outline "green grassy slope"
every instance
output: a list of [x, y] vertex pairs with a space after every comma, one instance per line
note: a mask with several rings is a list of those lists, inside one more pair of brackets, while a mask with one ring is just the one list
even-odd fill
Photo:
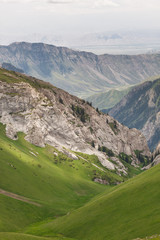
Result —
[[[40, 148], [33, 145], [24, 140], [24, 134], [19, 134], [19, 141], [13, 141], [5, 136], [5, 127], [0, 123], [0, 188], [5, 190], [31, 199], [31, 200], [41, 204], [41, 207], [35, 206], [0, 194], [0, 231], [16, 231], [34, 222], [41, 221], [50, 217], [54, 218], [60, 215], [63, 215], [72, 210], [81, 206], [97, 194], [111, 187], [102, 185], [92, 182], [94, 167], [90, 167], [87, 163], [83, 164], [84, 161], [68, 159], [65, 154], [60, 153], [50, 146], [46, 146], [45, 148]], [[54, 155], [54, 152], [57, 152], [58, 156]]]
[[50, 238], [46, 237], [40, 237], [26, 234], [20, 233], [11, 233], [3, 232], [1, 233], [0, 234], [0, 239], [3, 240], [74, 240], [73, 238], [71, 239], [72, 238], [67, 238], [63, 236], [59, 236]]
[[[160, 187], [159, 189], [160, 181], [160, 165], [157, 165], [149, 170], [133, 178], [122, 184], [111, 189], [110, 192], [103, 193], [80, 209], [74, 211], [69, 215], [47, 223], [37, 226], [37, 234], [42, 235], [52, 236], [52, 232], [62, 233], [66, 236], [71, 236], [78, 239], [97, 240], [127, 240], [137, 238], [142, 238], [160, 233]], [[32, 228], [28, 233], [33, 231]]]
[[131, 89], [132, 87], [130, 86], [128, 87], [116, 89], [112, 89], [106, 92], [101, 93], [93, 95], [85, 99], [88, 101], [93, 103], [91, 104], [95, 107], [98, 107], [100, 110], [105, 109], [105, 110], [111, 108], [117, 104]]

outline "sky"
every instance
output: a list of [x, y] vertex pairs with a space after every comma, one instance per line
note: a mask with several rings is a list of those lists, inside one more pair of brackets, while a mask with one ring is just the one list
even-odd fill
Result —
[[129, 31], [136, 30], [146, 30], [151, 29], [160, 30], [160, 0], [0, 0], [0, 37], [5, 36], [13, 36], [16, 42], [16, 36], [38, 33], [42, 34], [77, 34], [113, 31], [121, 31], [125, 30]]

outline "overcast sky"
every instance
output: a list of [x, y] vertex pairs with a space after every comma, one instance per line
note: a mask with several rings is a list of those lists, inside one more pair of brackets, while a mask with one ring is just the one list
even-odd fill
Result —
[[38, 33], [45, 34], [81, 33], [114, 31], [125, 30], [152, 29], [160, 29], [160, 0], [0, 0], [0, 35], [17, 35]]

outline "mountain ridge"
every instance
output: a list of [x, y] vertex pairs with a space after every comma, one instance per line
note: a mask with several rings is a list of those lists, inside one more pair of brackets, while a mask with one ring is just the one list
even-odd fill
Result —
[[0, 103], [0, 122], [6, 125], [6, 132], [7, 136], [13, 139], [17, 140], [17, 132], [24, 132], [26, 135], [25, 139], [38, 146], [43, 147], [47, 144], [51, 145], [63, 151], [69, 149], [73, 151], [97, 155], [102, 165], [109, 169], [117, 171], [120, 173], [127, 174], [127, 169], [122, 163], [119, 158], [126, 158], [129, 163], [136, 166], [141, 163], [136, 154], [135, 151], [140, 151], [144, 155], [143, 164], [146, 164], [147, 159], [144, 156], [150, 157], [150, 153], [144, 137], [137, 129], [130, 129], [120, 124], [111, 117], [100, 112], [92, 107], [86, 102], [74, 96], [70, 95], [66, 92], [53, 86], [50, 84], [22, 74], [0, 69], [0, 79], [1, 83], [0, 90], [1, 94]]
[[[148, 165], [151, 155], [144, 137], [138, 130], [127, 128], [111, 117], [100, 112], [83, 100], [76, 97], [41, 80], [22, 74], [0, 68], [0, 143], [1, 161], [0, 189], [28, 199], [41, 205], [41, 207], [0, 194], [0, 205], [1, 209], [0, 222], [0, 238], [5, 239], [58, 239], [93, 239], [97, 240], [108, 239], [118, 240], [120, 236], [125, 240], [132, 239], [136, 237], [143, 237], [159, 233], [159, 165], [152, 168], [140, 174], [142, 166]], [[133, 176], [135, 177], [126, 181], [124, 181]], [[107, 185], [102, 185], [102, 181]]]
[[126, 55], [111, 55], [107, 54], [101, 55], [96, 55], [89, 52], [77, 51], [64, 47], [57, 47], [53, 45], [49, 45], [42, 43], [31, 43], [21, 42], [11, 44], [8, 46], [0, 46], [0, 64], [7, 62], [12, 64], [16, 67], [24, 70], [27, 75], [31, 75], [40, 79], [45, 79], [45, 81], [49, 81], [55, 85], [71, 93], [80, 97], [86, 97], [94, 93], [98, 93], [113, 87], [128, 85], [138, 83], [151, 76], [160, 74], [160, 54]]
[[160, 89], [160, 78], [156, 79], [158, 80], [151, 81], [147, 81], [133, 88], [132, 89], [126, 96], [122, 98], [122, 100], [109, 111], [110, 116], [111, 115], [124, 124], [131, 128], [134, 127], [142, 131], [143, 134], [145, 135], [149, 145], [152, 150], [153, 150], [157, 147], [156, 146], [160, 140], [159, 135], [160, 130], [159, 127], [160, 119], [159, 121], [160, 107], [159, 97]]

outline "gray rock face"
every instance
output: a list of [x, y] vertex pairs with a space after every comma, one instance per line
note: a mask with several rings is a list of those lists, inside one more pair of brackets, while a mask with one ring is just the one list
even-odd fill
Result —
[[[102, 164], [109, 169], [116, 169], [120, 172], [128, 171], [121, 162], [116, 157], [119, 153], [123, 152], [128, 155], [132, 155], [132, 160], [134, 164], [138, 164], [139, 162], [134, 152], [136, 150], [143, 151], [143, 154], [149, 156], [150, 152], [145, 139], [141, 132], [135, 129], [129, 129], [113, 119], [112, 117], [98, 112], [92, 107], [84, 101], [68, 94], [62, 90], [52, 87], [42, 87], [38, 89], [25, 82], [13, 83], [7, 83], [3, 81], [0, 81], [0, 122], [6, 125], [6, 132], [7, 136], [13, 139], [17, 139], [17, 132], [24, 132], [26, 135], [25, 139], [30, 142], [38, 146], [43, 147], [48, 144], [62, 150], [64, 148], [89, 154], [93, 154], [97, 155]], [[115, 158], [111, 161], [105, 153], [98, 151], [98, 146], [104, 146], [115, 154]], [[73, 158], [76, 157], [72, 155]]]
[[109, 185], [109, 182], [100, 178], [95, 178], [94, 181], [95, 182], [102, 184]]
[[153, 153], [153, 161], [152, 165], [156, 165], [160, 163], [160, 141], [156, 148], [154, 152]]
[[147, 166], [142, 169], [146, 170], [150, 168], [153, 166], [154, 166], [160, 163], [160, 141], [152, 155], [152, 157], [153, 161]]
[[142, 84], [133, 88], [116, 106], [112, 108], [109, 112], [112, 116], [122, 123], [132, 128], [134, 127], [142, 131], [148, 142], [148, 144], [151, 150], [154, 150], [160, 140], [160, 79], [158, 79], [154, 81], [149, 81]]
[[157, 155], [153, 162], [154, 164], [154, 166], [160, 163], [160, 155]]

